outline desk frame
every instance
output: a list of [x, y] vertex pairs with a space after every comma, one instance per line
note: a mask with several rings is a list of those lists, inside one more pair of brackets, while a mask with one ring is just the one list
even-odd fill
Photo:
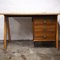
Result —
[[[9, 20], [5, 18], [7, 17], [5, 16], [28, 16], [26, 17], [30, 16], [41, 15], [57, 15], [58, 17], [58, 14], [28, 14], [30, 15], [26, 14], [21, 14], [23, 15], [17, 14], [19, 15], [15, 14], [4, 14], [4, 46], [5, 50], [7, 47], [7, 43], [6, 39], [7, 35], [7, 31], [8, 31], [8, 35], [9, 41], [11, 41], [10, 28], [9, 24]], [[56, 48], [58, 48], [58, 20], [56, 26], [57, 26], [56, 33]]]

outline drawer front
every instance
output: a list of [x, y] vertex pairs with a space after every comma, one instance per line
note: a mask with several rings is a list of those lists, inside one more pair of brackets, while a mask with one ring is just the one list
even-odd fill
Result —
[[44, 32], [46, 33], [42, 32], [34, 32], [34, 41], [54, 41], [56, 37], [56, 36], [55, 32], [51, 33], [52, 32]]
[[54, 28], [55, 30], [56, 26], [57, 25], [34, 25], [34, 29], [39, 29], [37, 28], [44, 29], [42, 28], [46, 29], [50, 29], [49, 28], [51, 29]]
[[34, 25], [43, 24], [51, 25], [52, 24], [56, 24], [56, 21], [52, 20], [50, 20], [46, 19], [46, 20], [41, 19], [37, 19], [35, 20], [34, 21]]
[[36, 37], [35, 36], [34, 41], [55, 41], [55, 38], [53, 37], [41, 38], [43, 37], [38, 38]]
[[38, 31], [43, 32], [55, 32], [57, 30], [54, 28], [47, 28], [49, 29], [43, 28], [36, 28], [35, 27], [34, 32]]
[[57, 35], [53, 32], [34, 32], [34, 37], [45, 37], [43, 36], [51, 37], [55, 37]]

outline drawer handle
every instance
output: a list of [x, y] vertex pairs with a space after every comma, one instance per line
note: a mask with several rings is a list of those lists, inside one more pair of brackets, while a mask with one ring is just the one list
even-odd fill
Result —
[[44, 24], [46, 24], [46, 20], [45, 19]]
[[43, 36], [41, 37], [45, 39], [48, 37], [45, 35]]
[[46, 32], [47, 30], [48, 29], [44, 28], [43, 31]]

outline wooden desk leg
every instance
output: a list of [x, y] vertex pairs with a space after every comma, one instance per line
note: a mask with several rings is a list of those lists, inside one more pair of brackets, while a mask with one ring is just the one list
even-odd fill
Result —
[[58, 30], [57, 28], [56, 39], [56, 48], [58, 48]]
[[56, 47], [58, 50], [58, 34], [56, 37]]
[[7, 26], [8, 36], [10, 42], [11, 40], [10, 29], [9, 20], [7, 20]]
[[57, 20], [57, 24], [56, 35], [56, 48], [58, 49], [59, 48], [58, 45], [58, 22]]
[[6, 20], [4, 15], [4, 47], [6, 50], [6, 43], [7, 31]]

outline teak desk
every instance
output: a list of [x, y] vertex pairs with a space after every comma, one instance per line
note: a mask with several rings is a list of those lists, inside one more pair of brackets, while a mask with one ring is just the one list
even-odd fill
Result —
[[7, 45], [6, 41], [7, 31], [8, 31], [9, 42], [11, 39], [10, 30], [8, 17], [32, 17], [32, 21], [33, 25], [32, 24], [33, 28], [33, 40], [34, 42], [39, 41], [37, 42], [43, 41], [41, 42], [46, 41], [55, 41], [56, 45], [56, 48], [58, 48], [58, 25], [57, 18], [58, 14], [4, 14], [4, 47], [6, 50], [6, 45]]

